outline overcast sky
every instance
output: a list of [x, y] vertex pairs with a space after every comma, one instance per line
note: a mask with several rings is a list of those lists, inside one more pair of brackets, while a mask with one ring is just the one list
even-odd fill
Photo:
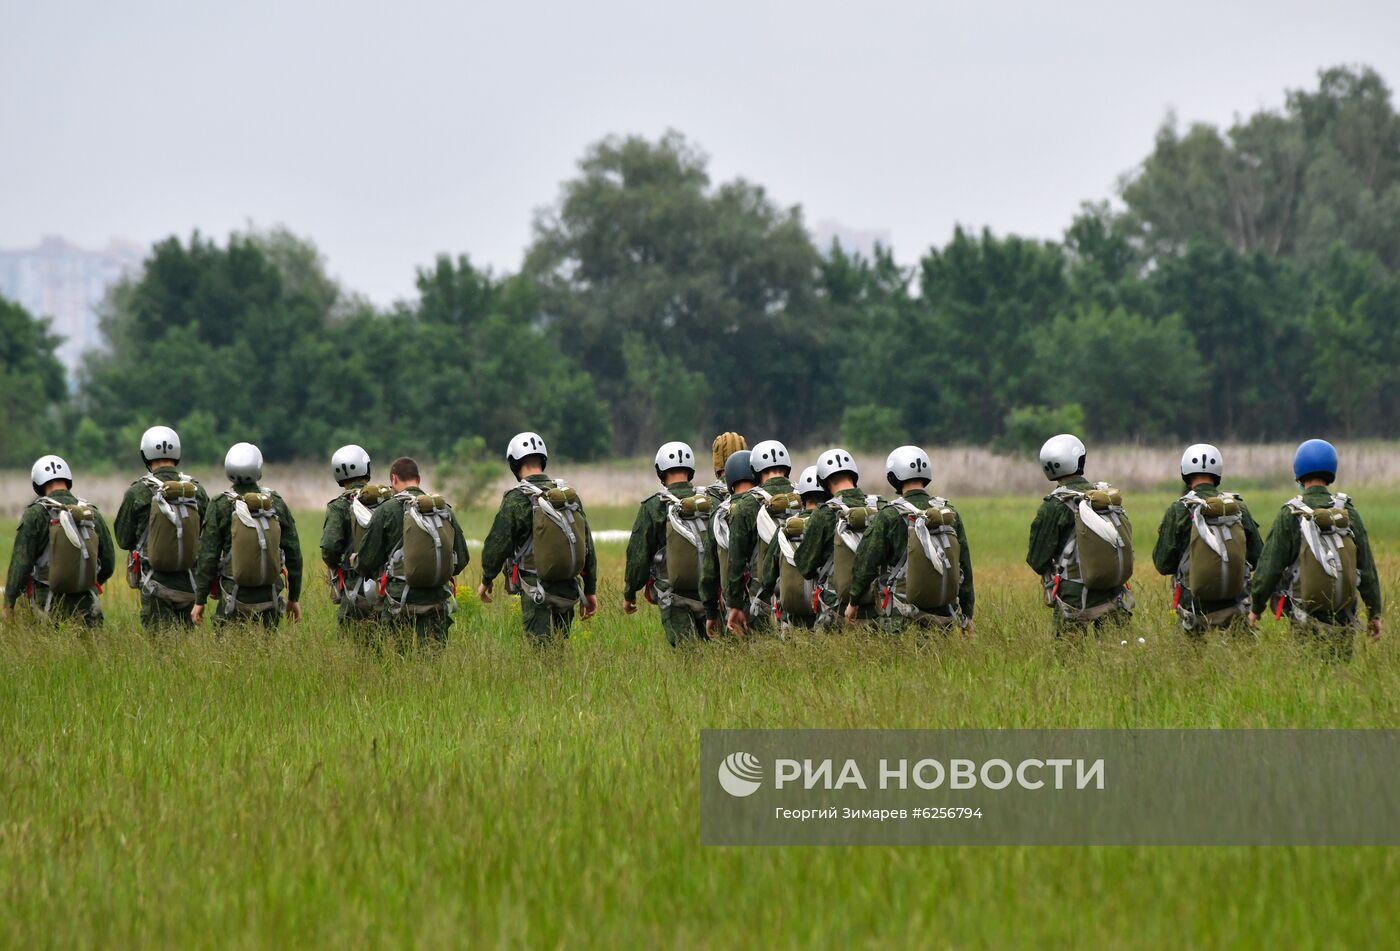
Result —
[[809, 225], [832, 219], [854, 229], [887, 233], [903, 261], [947, 239], [955, 222], [1043, 237], [1058, 236], [1082, 201], [1110, 196], [1118, 177], [1142, 159], [1169, 107], [1185, 121], [1228, 122], [1234, 115], [1281, 105], [1284, 89], [1312, 85], [1318, 68], [1339, 63], [1374, 64], [1392, 84], [1400, 80], [1400, 3], [1391, 2], [956, 3], [569, 2], [193, 2], [0, 0], [0, 247], [26, 246], [51, 233], [96, 246], [117, 235], [144, 242], [197, 229], [220, 236], [247, 223], [284, 225], [315, 240], [342, 281], [383, 303], [411, 294], [414, 269], [444, 250], [502, 269], [517, 268], [536, 209], [553, 201], [587, 145], [609, 133], [682, 131], [709, 154], [715, 180], [741, 176], [765, 185], [781, 203], [803, 205]]

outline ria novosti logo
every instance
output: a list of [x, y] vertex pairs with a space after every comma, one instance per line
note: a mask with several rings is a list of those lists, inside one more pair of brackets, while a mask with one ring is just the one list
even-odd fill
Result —
[[729, 755], [719, 764], [718, 775], [720, 785], [730, 795], [737, 798], [749, 797], [760, 788], [763, 776], [762, 766], [757, 757], [746, 752], [737, 752]]

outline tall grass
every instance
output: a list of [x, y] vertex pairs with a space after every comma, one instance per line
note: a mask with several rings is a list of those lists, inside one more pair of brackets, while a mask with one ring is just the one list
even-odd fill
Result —
[[[698, 844], [698, 730], [715, 727], [1400, 727], [1400, 652], [1392, 640], [1363, 645], [1350, 665], [1325, 664], [1270, 623], [1257, 640], [1219, 637], [1193, 648], [1173, 629], [1165, 583], [1149, 577], [1146, 557], [1164, 496], [1131, 497], [1142, 554], [1137, 631], [1148, 643], [1054, 643], [1030, 573], [1020, 562], [1034, 498], [975, 498], [962, 504], [978, 568], [978, 635], [925, 643], [852, 633], [669, 650], [652, 612], [628, 618], [619, 611], [621, 545], [604, 546], [603, 613], [557, 650], [527, 648], [510, 605], [465, 604], [441, 656], [365, 652], [337, 635], [322, 585], [309, 584], [306, 622], [271, 635], [251, 630], [150, 638], [137, 631], [132, 592], [110, 590], [107, 627], [95, 634], [8, 626], [0, 642], [0, 946], [85, 946], [586, 944], [739, 945], [1380, 945], [1394, 939], [1400, 863], [1389, 849], [1005, 848], [701, 849]], [[1382, 556], [1389, 595], [1400, 555], [1400, 491], [1359, 496]], [[630, 511], [596, 509], [598, 526], [626, 527]], [[303, 535], [311, 556], [319, 519], [307, 513]], [[486, 515], [474, 514], [466, 530], [483, 532]]]

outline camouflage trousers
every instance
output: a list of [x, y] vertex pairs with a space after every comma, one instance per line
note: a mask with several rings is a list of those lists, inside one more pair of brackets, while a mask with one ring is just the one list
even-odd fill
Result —
[[537, 645], [551, 642], [557, 638], [561, 640], [568, 638], [575, 614], [573, 606], [566, 608], [553, 607], [547, 603], [537, 604], [529, 596], [520, 597], [522, 622], [524, 633], [529, 640]]
[[74, 594], [55, 594], [48, 603], [47, 612], [42, 609], [46, 599], [41, 601], [36, 584], [36, 596], [30, 603], [36, 616], [54, 624], [74, 622], [93, 628], [102, 626], [104, 621], [100, 602], [96, 596], [90, 593]]
[[140, 621], [142, 628], [148, 630], [189, 628], [193, 627], [189, 604], [177, 605], [144, 591], [140, 595]]
[[[416, 612], [406, 610], [397, 615], [384, 614], [379, 629], [384, 635], [405, 646], [415, 646], [438, 650], [446, 645], [454, 617], [449, 608], [449, 603], [443, 603], [434, 609]], [[370, 622], [359, 621], [354, 623], [366, 624]]]

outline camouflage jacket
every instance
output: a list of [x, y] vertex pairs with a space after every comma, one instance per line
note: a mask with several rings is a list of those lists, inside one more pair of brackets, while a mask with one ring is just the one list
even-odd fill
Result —
[[[4, 597], [6, 606], [12, 606], [27, 591], [35, 569], [48, 547], [51, 515], [38, 498], [23, 510], [17, 530], [6, 582]], [[110, 530], [101, 513], [93, 505], [98, 537], [98, 569], [96, 577], [98, 584], [104, 584], [115, 571], [115, 551]], [[77, 504], [79, 500], [70, 490], [57, 490], [48, 497], [65, 505]]]
[[[231, 526], [233, 515], [233, 501], [223, 492], [210, 500], [201, 533], [199, 556], [195, 568], [196, 603], [205, 604], [214, 591], [214, 585], [219, 576], [222, 561], [232, 542]], [[280, 524], [283, 563], [287, 577], [286, 597], [288, 601], [299, 601], [302, 584], [303, 559], [294, 519], [287, 505], [275, 491], [260, 489], [256, 482], [234, 482], [231, 488], [237, 494], [262, 491], [271, 496]], [[273, 600], [271, 587], [255, 587], [240, 590], [240, 600], [253, 602]]]
[[[491, 529], [483, 545], [482, 560], [482, 581], [487, 584], [493, 581], [531, 537], [533, 526], [533, 503], [517, 486], [505, 493]], [[585, 595], [596, 594], [597, 577], [596, 553], [590, 527], [586, 533], [586, 557], [582, 579]], [[549, 594], [564, 598], [576, 597], [577, 593], [573, 583], [566, 582], [542, 582], [543, 587]], [[554, 479], [542, 473], [529, 476], [526, 481], [545, 489], [554, 486]]]
[[[1262, 549], [1251, 587], [1252, 611], [1263, 615], [1269, 608], [1270, 600], [1283, 582], [1285, 573], [1298, 560], [1302, 541], [1297, 516], [1285, 506], [1277, 515]], [[1351, 520], [1351, 529], [1357, 550], [1357, 567], [1360, 577], [1358, 592], [1370, 618], [1381, 617], [1383, 608], [1382, 595], [1375, 562], [1366, 529], [1357, 510], [1348, 499], [1346, 508]], [[1302, 501], [1311, 508], [1330, 506], [1334, 493], [1329, 487], [1313, 486], [1301, 492]]]
[[[1153, 565], [1160, 574], [1168, 576], [1175, 575], [1183, 557], [1189, 549], [1192, 530], [1192, 516], [1185, 503], [1179, 499], [1169, 506], [1162, 519], [1153, 553]], [[1257, 524], [1244, 501], [1239, 499], [1241, 527], [1245, 535], [1247, 564], [1252, 567], [1258, 563], [1262, 547], [1262, 538]], [[1199, 497], [1207, 499], [1220, 496], [1220, 488], [1206, 482], [1192, 490]], [[1211, 602], [1199, 603], [1199, 609], [1206, 612], [1221, 610], [1236, 602]], [[1183, 598], [1190, 596], [1190, 592], [1182, 591]]]
[[[797, 553], [796, 566], [805, 579], [816, 580], [822, 569], [832, 560], [839, 512], [827, 502], [809, 514], [804, 532], [802, 545]], [[857, 487], [840, 491], [837, 497], [852, 507], [865, 507], [868, 495]]]
[[350, 548], [353, 536], [351, 523], [353, 518], [351, 500], [352, 493], [367, 484], [366, 480], [359, 480], [344, 489], [342, 493], [327, 504], [324, 517], [320, 548], [323, 563], [333, 572], [349, 567]]
[[[908, 550], [909, 529], [905, 523], [903, 514], [895, 505], [884, 505], [867, 526], [855, 555], [852, 571], [851, 590], [861, 592], [883, 577], [905, 557]], [[958, 597], [960, 611], [967, 618], [973, 617], [975, 605], [975, 591], [972, 561], [969, 544], [960, 512], [954, 526], [960, 549], [960, 582]], [[932, 495], [925, 489], [911, 489], [903, 494], [904, 499], [920, 509], [928, 507]]]
[[[719, 550], [714, 538], [715, 514], [711, 515], [710, 530], [707, 534], [701, 576], [700, 599], [705, 606], [708, 620], [718, 620], [720, 612], [720, 596], [724, 580], [720, 576]], [[731, 508], [743, 497], [745, 492], [732, 496]], [[717, 510], [720, 502], [716, 500], [715, 505]], [[716, 497], [707, 490], [713, 500]]]
[[[626, 557], [624, 584], [624, 600], [635, 601], [637, 592], [643, 589], [650, 579], [655, 558], [666, 546], [667, 505], [659, 492], [644, 501], [639, 508], [629, 540]], [[677, 497], [683, 499], [697, 494], [696, 489], [688, 480], [668, 485], [665, 490]], [[679, 592], [693, 597], [697, 592]]]
[[[403, 543], [404, 501], [395, 497], [385, 501], [376, 508], [357, 552], [356, 567], [360, 575], [367, 579], [377, 579], [385, 572], [394, 553]], [[454, 511], [450, 516], [454, 532], [454, 577], [469, 565], [469, 555], [464, 534]], [[435, 589], [413, 589], [409, 591], [407, 603], [424, 604], [445, 601], [442, 590]], [[386, 578], [385, 582], [388, 595], [397, 601], [402, 595], [403, 582]], [[404, 490], [413, 497], [426, 494], [419, 486], [411, 486]]]
[[[144, 540], [148, 529], [153, 490], [144, 478], [131, 484], [125, 493], [113, 525], [116, 542], [124, 551], [135, 552]], [[181, 591], [190, 591], [190, 581], [188, 573], [153, 571], [154, 580], [162, 586]], [[196, 487], [197, 508], [202, 526], [208, 512], [209, 498], [203, 487], [196, 480], [190, 479]], [[163, 482], [179, 481], [182, 475], [175, 467], [162, 467], [152, 471], [151, 475]]]
[[[730, 551], [727, 575], [723, 580], [723, 593], [728, 606], [747, 609], [752, 592], [744, 585], [744, 575], [750, 571], [750, 564], [760, 541], [757, 529], [758, 512], [762, 502], [759, 494], [751, 491], [737, 497], [731, 506], [730, 531]], [[761, 487], [770, 494], [776, 495], [794, 492], [789, 478], [779, 476], [770, 479]], [[754, 565], [752, 570], [755, 575], [761, 566]]]
[[[1075, 527], [1075, 517], [1063, 501], [1052, 496], [1045, 496], [1031, 526], [1026, 563], [1044, 580], [1054, 574], [1055, 564]], [[1089, 590], [1083, 606], [1092, 607], [1117, 599], [1121, 589]], [[1062, 600], [1072, 603], [1080, 603], [1082, 587], [1077, 581], [1061, 580], [1058, 595]], [[1094, 486], [1081, 475], [1066, 480], [1062, 485], [1078, 491], [1087, 491]]]

